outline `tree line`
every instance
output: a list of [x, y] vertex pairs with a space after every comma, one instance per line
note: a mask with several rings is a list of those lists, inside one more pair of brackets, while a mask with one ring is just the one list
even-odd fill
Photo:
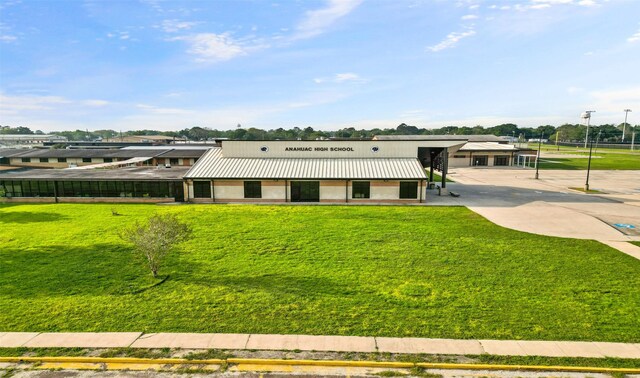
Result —
[[[220, 130], [197, 126], [177, 131], [139, 130], [120, 132], [113, 130], [83, 130], [51, 132], [53, 134], [66, 137], [70, 140], [81, 141], [95, 140], [133, 135], [162, 135], [186, 138], [193, 141], [204, 141], [219, 138], [224, 138], [236, 140], [309, 140], [335, 138], [370, 138], [376, 135], [486, 135], [509, 136], [524, 140], [540, 138], [553, 140], [557, 139], [563, 142], [576, 142], [585, 140], [586, 126], [579, 124], [565, 124], [557, 127], [552, 125], [541, 125], [537, 127], [522, 128], [512, 123], [502, 124], [490, 127], [477, 126], [471, 127], [448, 126], [430, 129], [413, 126], [403, 123], [394, 128], [357, 129], [352, 127], [331, 131], [316, 130], [311, 127], [300, 128], [296, 127], [288, 129], [281, 128], [265, 130], [257, 128], [243, 128], [239, 126], [231, 130]], [[620, 142], [622, 138], [623, 123], [617, 125], [609, 124], [590, 126], [599, 133], [601, 141], [610, 142]], [[44, 134], [39, 130], [33, 131], [26, 127], [0, 126], [0, 134]], [[632, 131], [640, 132], [640, 125], [633, 126], [627, 123], [625, 141], [630, 141]]]

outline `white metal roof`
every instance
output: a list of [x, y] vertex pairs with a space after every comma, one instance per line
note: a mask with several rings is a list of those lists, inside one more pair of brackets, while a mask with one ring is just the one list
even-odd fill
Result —
[[350, 179], [427, 179], [425, 171], [417, 159], [401, 158], [236, 158], [222, 157], [222, 148], [213, 148], [200, 158], [184, 177], [192, 179]]
[[152, 159], [152, 157], [134, 157], [136, 158], [131, 158], [123, 161], [119, 161], [106, 163], [102, 163], [89, 165], [79, 166], [71, 168], [66, 168], [69, 169], [80, 170], [84, 170], [104, 168], [113, 168], [123, 166], [128, 166], [128, 165], [146, 161]]
[[518, 150], [514, 145], [491, 142], [468, 142], [458, 150], [461, 151], [516, 151]]

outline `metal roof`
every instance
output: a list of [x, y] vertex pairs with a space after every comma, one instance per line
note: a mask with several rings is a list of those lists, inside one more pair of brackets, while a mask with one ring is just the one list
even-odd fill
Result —
[[491, 142], [469, 142], [459, 149], [459, 151], [516, 151], [518, 150], [514, 145]]
[[137, 181], [181, 181], [184, 174], [188, 168], [186, 167], [173, 167], [169, 168], [161, 167], [126, 167], [128, 168], [76, 170], [78, 169], [32, 169], [16, 171], [0, 171], [0, 181], [7, 180], [35, 180], [39, 181], [43, 180], [54, 181], [103, 181], [114, 180]]
[[499, 142], [506, 143], [508, 140], [503, 137], [492, 135], [377, 135], [372, 138], [375, 140], [393, 140], [397, 141], [408, 140], [432, 141], [449, 140], [465, 140], [471, 142]]
[[199, 179], [327, 179], [377, 179], [381, 180], [392, 179], [427, 179], [425, 171], [417, 159], [401, 158], [263, 158], [234, 158], [222, 157], [222, 148], [213, 148], [200, 158], [192, 168], [185, 174], [184, 178]]
[[161, 149], [64, 149], [0, 149], [0, 157], [49, 158], [119, 158], [152, 157], [194, 158], [200, 157], [206, 150], [196, 148], [190, 149], [180, 148], [176, 149], [169, 147], [165, 147]]

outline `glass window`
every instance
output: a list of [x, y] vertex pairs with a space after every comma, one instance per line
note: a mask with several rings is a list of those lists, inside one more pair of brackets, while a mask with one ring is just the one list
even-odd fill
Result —
[[120, 196], [125, 197], [133, 197], [134, 195], [134, 183], [132, 182], [123, 182], [123, 195]]
[[82, 158], [82, 162], [85, 163], [91, 163], [92, 161], [92, 159], [90, 158]]
[[31, 159], [29, 158], [21, 158], [21, 161], [24, 163], [30, 163], [31, 161]]
[[104, 163], [109, 163], [113, 162], [113, 158], [103, 158]]
[[262, 198], [261, 191], [261, 181], [244, 181], [244, 198]]
[[57, 158], [58, 163], [65, 163], [67, 162], [67, 158]]
[[47, 158], [39, 158], [39, 162], [44, 163], [48, 163], [49, 161], [49, 159]]
[[356, 199], [359, 198], [370, 198], [370, 182], [368, 181], [356, 181], [352, 182], [352, 198]]
[[175, 158], [171, 158], [170, 161], [170, 165], [178, 165], [179, 163], [179, 159]]
[[417, 198], [418, 188], [418, 182], [400, 182], [400, 199], [415, 199]]
[[211, 198], [211, 183], [208, 181], [194, 181], [193, 184], [194, 194], [194, 198]]

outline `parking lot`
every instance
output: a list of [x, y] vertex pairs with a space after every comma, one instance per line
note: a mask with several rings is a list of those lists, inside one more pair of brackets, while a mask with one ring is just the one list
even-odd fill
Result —
[[456, 168], [451, 171], [449, 177], [456, 182], [446, 184], [449, 190], [461, 194], [458, 198], [429, 196], [432, 204], [455, 204], [466, 206], [495, 223], [502, 226], [522, 231], [553, 236], [620, 242], [640, 240], [640, 173], [636, 171], [591, 171], [590, 188], [603, 192], [598, 194], [586, 194], [568, 188], [585, 186], [586, 171], [540, 171], [538, 180], [534, 179], [535, 171], [531, 169], [511, 168], [499, 169], [465, 168]]

